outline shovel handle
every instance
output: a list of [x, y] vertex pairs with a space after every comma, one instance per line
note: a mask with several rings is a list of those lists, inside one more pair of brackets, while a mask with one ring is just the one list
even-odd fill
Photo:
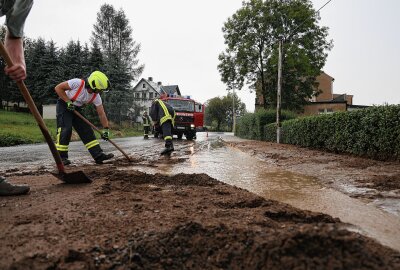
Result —
[[[25, 84], [22, 80], [16, 82], [19, 89], [32, 114], [37, 122], [42, 133], [49, 147], [57, 166], [59, 172], [65, 175], [65, 169], [58, 151], [44, 122]], [[13, 62], [4, 46], [2, 42], [0, 42], [0, 54], [5, 60], [8, 66], [13, 66]]]
[[[74, 110], [74, 113], [86, 123], [99, 133], [101, 136], [102, 134], [102, 132], [93, 124], [88, 120], [81, 114], [78, 111]], [[107, 141], [108, 141], [116, 148], [126, 157], [128, 161], [131, 161], [130, 157], [116, 144], [110, 139], [107, 139]]]

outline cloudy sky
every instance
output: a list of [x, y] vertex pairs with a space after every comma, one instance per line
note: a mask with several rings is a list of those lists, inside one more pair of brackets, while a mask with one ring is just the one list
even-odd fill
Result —
[[[146, 64], [142, 77], [153, 77], [155, 81], [160, 81], [164, 84], [178, 84], [182, 92], [202, 102], [212, 97], [226, 95], [226, 86], [221, 82], [217, 68], [219, 55], [225, 48], [221, 29], [225, 21], [238, 9], [242, 6], [242, 0], [204, 0], [200, 1], [188, 0], [109, 0], [105, 1], [91, 0], [36, 0], [33, 8], [28, 18], [25, 30], [26, 35], [33, 38], [42, 37], [47, 40], [53, 39], [59, 46], [63, 46], [71, 40], [78, 40], [88, 42], [101, 4], [108, 3], [118, 9], [123, 8], [133, 29], [133, 37], [142, 47], [139, 57], [141, 63]], [[329, 55], [324, 71], [335, 78], [334, 93], [345, 93], [354, 95], [354, 104], [367, 105], [388, 103], [393, 104], [400, 104], [400, 92], [398, 79], [400, 68], [400, 37], [398, 27], [400, 23], [400, 0], [333, 0], [320, 11], [321, 20], [320, 24], [330, 28], [329, 38], [334, 40], [334, 47]], [[250, 111], [254, 110], [255, 95], [244, 89], [239, 92], [240, 97]], [[316, 11], [329, 0], [312, 0]], [[0, 18], [0, 23], [4, 23], [4, 18]]]

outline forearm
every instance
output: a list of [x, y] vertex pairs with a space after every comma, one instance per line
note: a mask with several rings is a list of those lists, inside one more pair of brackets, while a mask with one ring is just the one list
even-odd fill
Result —
[[109, 125], [108, 120], [106, 116], [106, 113], [105, 113], [103, 105], [100, 105], [96, 107], [96, 110], [98, 114], [99, 118], [100, 121], [104, 129], [105, 128], [109, 128]]
[[22, 38], [15, 38], [11, 37], [7, 30], [5, 41], [5, 47], [13, 63], [13, 66], [7, 65], [4, 70], [6, 74], [12, 79], [16, 81], [20, 81], [26, 79], [26, 67], [23, 48], [23, 42]]
[[23, 42], [22, 38], [17, 38], [11, 37], [11, 36], [7, 30], [7, 32], [5, 40], [5, 46], [12, 60], [14, 65], [21, 65], [26, 69], [23, 47]]
[[60, 98], [61, 99], [66, 102], [70, 101], [70, 100], [67, 95], [64, 89], [61, 88], [57, 86], [55, 87], [55, 91]]
[[99, 118], [101, 123], [104, 129], [105, 128], [109, 128], [109, 125], [108, 120], [105, 114], [103, 115], [99, 115]]

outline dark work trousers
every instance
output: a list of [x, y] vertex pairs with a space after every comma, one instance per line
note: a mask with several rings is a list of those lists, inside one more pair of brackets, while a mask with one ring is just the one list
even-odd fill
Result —
[[[75, 115], [73, 111], [69, 111], [66, 104], [63, 100], [59, 99], [57, 102], [56, 110], [57, 116], [57, 139], [56, 146], [62, 158], [68, 158], [68, 148], [72, 133], [72, 128], [74, 128], [80, 137], [85, 146], [88, 150], [94, 159], [101, 155], [102, 150], [98, 141], [95, 136], [94, 132], [91, 127], [76, 115]], [[82, 114], [81, 108], [75, 107], [76, 110]]]
[[144, 136], [148, 136], [150, 131], [150, 126], [144, 126]]
[[172, 122], [171, 120], [167, 120], [167, 121], [163, 123], [161, 127], [163, 136], [165, 141], [165, 145], [172, 145]]

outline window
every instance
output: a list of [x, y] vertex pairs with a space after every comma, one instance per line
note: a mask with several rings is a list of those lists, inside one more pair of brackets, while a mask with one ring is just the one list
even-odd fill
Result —
[[144, 99], [148, 98], [147, 97], [147, 93], [145, 92], [143, 92], [142, 97]]
[[195, 105], [193, 101], [187, 100], [171, 99], [166, 100], [166, 102], [170, 105], [176, 110], [187, 112], [194, 112], [195, 110]]
[[149, 94], [149, 99], [153, 99], [153, 93], [151, 91]]
[[195, 112], [202, 112], [202, 104], [196, 103], [195, 106]]
[[143, 82], [142, 88], [145, 89], [146, 88], [146, 84], [144, 83]]
[[329, 114], [334, 113], [334, 110], [331, 108], [326, 108], [324, 109], [318, 109], [318, 114]]

